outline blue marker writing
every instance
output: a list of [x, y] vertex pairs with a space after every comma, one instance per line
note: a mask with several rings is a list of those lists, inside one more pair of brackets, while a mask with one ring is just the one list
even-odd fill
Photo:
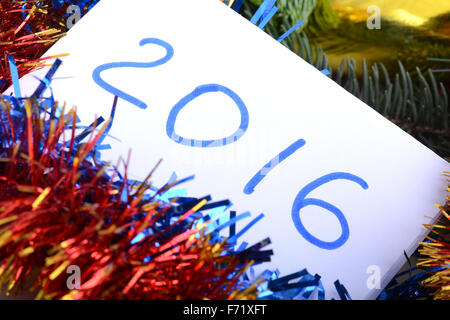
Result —
[[[177, 143], [188, 146], [206, 148], [226, 146], [236, 141], [244, 135], [248, 128], [249, 122], [249, 113], [242, 99], [232, 90], [223, 86], [216, 84], [208, 84], [200, 86], [179, 101], [172, 109], [169, 114], [166, 126], [166, 132], [169, 138]], [[241, 119], [239, 127], [232, 135], [221, 139], [209, 140], [200, 140], [184, 138], [175, 133], [175, 124], [179, 113], [187, 104], [203, 94], [214, 92], [222, 92], [231, 98], [237, 106], [240, 112]]]
[[256, 186], [265, 178], [267, 174], [279, 164], [305, 145], [305, 140], [299, 139], [284, 150], [278, 155], [269, 162], [259, 171], [254, 175], [244, 188], [243, 192], [248, 195], [253, 193]]
[[147, 104], [140, 100], [124, 92], [117, 88], [112, 86], [102, 79], [101, 74], [102, 72], [110, 69], [121, 68], [153, 68], [164, 64], [172, 58], [174, 54], [174, 50], [172, 46], [168, 43], [159, 39], [155, 38], [146, 38], [140, 41], [139, 45], [142, 46], [149, 44], [155, 44], [160, 46], [166, 49], [166, 55], [162, 58], [156, 61], [152, 62], [145, 63], [137, 62], [116, 62], [104, 64], [96, 68], [93, 72], [93, 79], [95, 83], [108, 92], [131, 103], [141, 109], [147, 109]]
[[[335, 180], [347, 180], [352, 181], [360, 185], [364, 189], [369, 189], [368, 185], [364, 180], [357, 176], [349, 173], [341, 172], [336, 172], [324, 176], [308, 184], [297, 194], [292, 207], [292, 219], [297, 230], [306, 240], [320, 248], [324, 249], [333, 250], [339, 248], [348, 240], [350, 232], [349, 231], [349, 227], [346, 219], [343, 213], [338, 208], [323, 200], [312, 198], [305, 198], [308, 194], [322, 185]], [[338, 219], [342, 229], [341, 236], [336, 241], [330, 242], [323, 241], [315, 237], [307, 231], [302, 222], [299, 215], [301, 209], [310, 205], [317, 206], [326, 209], [335, 215]]]

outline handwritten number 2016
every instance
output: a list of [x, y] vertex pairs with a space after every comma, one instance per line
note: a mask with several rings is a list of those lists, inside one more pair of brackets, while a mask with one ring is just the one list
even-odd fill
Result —
[[[227, 87], [216, 84], [207, 84], [198, 87], [179, 101], [170, 111], [166, 126], [166, 133], [168, 137], [177, 143], [188, 146], [206, 148], [221, 147], [235, 142], [245, 134], [249, 125], [249, 114], [244, 102], [236, 93]], [[297, 194], [292, 207], [292, 219], [295, 227], [302, 237], [315, 246], [330, 250], [337, 249], [347, 241], [349, 236], [349, 226], [343, 213], [336, 207], [320, 199], [306, 198], [309, 193], [322, 185], [335, 180], [348, 180], [357, 183], [364, 189], [368, 189], [368, 184], [358, 176], [343, 172], [336, 172], [324, 176], [308, 184]], [[175, 125], [178, 114], [187, 104], [204, 94], [214, 92], [221, 92], [231, 98], [238, 108], [240, 113], [241, 119], [239, 127], [232, 135], [221, 139], [209, 140], [201, 140], [184, 138], [175, 133]], [[153, 68], [164, 64], [171, 60], [174, 54], [174, 48], [168, 43], [156, 38], [146, 38], [140, 41], [140, 46], [154, 44], [166, 49], [165, 57], [152, 62], [117, 62], [100, 65], [93, 72], [93, 79], [95, 83], [108, 92], [142, 109], [148, 108], [146, 103], [109, 84], [101, 78], [101, 73], [107, 70], [121, 68]], [[336, 241], [328, 242], [320, 240], [307, 231], [300, 218], [300, 210], [307, 206], [317, 206], [328, 210], [338, 218], [342, 231], [340, 236]], [[247, 184], [244, 188], [244, 194], [252, 194], [256, 185], [260, 183], [273, 168], [290, 156], [305, 144], [304, 140], [300, 139], [285, 150], [260, 170]]]

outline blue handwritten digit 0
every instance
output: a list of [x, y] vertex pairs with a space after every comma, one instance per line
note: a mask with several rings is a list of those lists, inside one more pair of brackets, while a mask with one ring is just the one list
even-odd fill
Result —
[[[297, 194], [292, 207], [292, 219], [297, 230], [306, 240], [320, 248], [331, 250], [341, 247], [349, 239], [349, 227], [346, 219], [343, 213], [336, 207], [325, 201], [313, 198], [306, 198], [307, 195], [314, 190], [322, 185], [335, 180], [347, 180], [352, 181], [360, 185], [364, 189], [369, 189], [368, 185], [364, 180], [357, 176], [349, 173], [341, 172], [336, 172], [324, 176], [308, 184]], [[339, 220], [342, 230], [341, 236], [337, 240], [330, 242], [323, 241], [315, 237], [307, 231], [302, 222], [299, 215], [301, 209], [310, 205], [317, 206], [327, 210], [334, 214]]]
[[121, 68], [153, 68], [164, 64], [172, 58], [174, 54], [174, 50], [172, 46], [168, 43], [159, 39], [155, 38], [145, 38], [140, 41], [139, 45], [142, 46], [149, 44], [155, 44], [160, 46], [166, 49], [166, 55], [162, 58], [156, 61], [152, 62], [117, 62], [104, 64], [96, 68], [93, 72], [93, 79], [95, 83], [108, 92], [125, 100], [136, 106], [141, 109], [147, 109], [147, 104], [140, 100], [112, 86], [102, 79], [101, 74], [102, 72], [110, 69]]
[[[230, 89], [217, 84], [206, 84], [198, 87], [179, 101], [172, 109], [168, 117], [166, 128], [166, 132], [169, 138], [177, 143], [193, 147], [209, 148], [214, 147], [221, 147], [227, 145], [236, 141], [244, 135], [248, 128], [249, 122], [249, 113], [242, 99], [234, 92]], [[208, 140], [202, 140], [183, 138], [175, 133], [175, 125], [177, 117], [180, 111], [190, 102], [202, 95], [210, 92], [222, 92], [231, 98], [235, 103], [239, 109], [241, 118], [239, 128], [231, 135], [222, 139]]]

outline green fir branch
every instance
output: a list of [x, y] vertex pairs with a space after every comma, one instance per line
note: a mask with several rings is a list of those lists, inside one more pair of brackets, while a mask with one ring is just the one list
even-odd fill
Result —
[[[334, 72], [328, 62], [328, 58], [321, 46], [316, 43], [311, 44], [305, 32], [299, 30], [284, 40], [283, 44], [319, 70], [327, 69], [331, 72], [330, 77], [348, 91], [409, 133], [440, 155], [446, 157], [450, 157], [449, 104], [447, 90], [442, 83], [437, 81], [433, 73], [429, 68], [425, 75], [416, 66], [414, 78], [404, 67], [401, 61], [398, 61], [399, 71], [393, 75], [382, 63], [375, 63], [369, 67], [363, 60], [362, 77], [357, 77], [356, 62], [348, 57], [342, 60], [339, 69]], [[306, 0], [284, 1], [278, 0], [279, 12], [266, 27], [265, 31], [276, 39], [299, 20], [304, 20], [303, 29], [310, 23], [320, 21], [331, 21], [337, 23], [332, 13], [329, 0]], [[250, 18], [262, 1], [258, 0], [249, 0], [244, 3], [243, 12], [244, 17]], [[308, 25], [308, 30], [312, 29]], [[314, 30], [319, 30], [316, 26]]]

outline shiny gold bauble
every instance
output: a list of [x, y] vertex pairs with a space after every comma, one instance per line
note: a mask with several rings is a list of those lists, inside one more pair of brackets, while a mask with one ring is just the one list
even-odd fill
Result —
[[[320, 21], [321, 26], [312, 26], [309, 36], [323, 47], [333, 69], [338, 68], [342, 60], [348, 56], [356, 60], [358, 74], [362, 69], [362, 62], [364, 58], [368, 65], [382, 62], [386, 67], [394, 72], [398, 71], [398, 61], [401, 60], [407, 71], [414, 75], [417, 66], [424, 71], [428, 69], [450, 69], [450, 63], [431, 61], [427, 58], [450, 58], [450, 0], [316, 0], [320, 2], [330, 2], [336, 16], [340, 22], [336, 28], [334, 22]], [[370, 8], [375, 6], [380, 10], [380, 29], [369, 29], [367, 22], [374, 13]], [[438, 79], [447, 83], [450, 78], [450, 73], [435, 73]], [[319, 28], [323, 32], [316, 32]]]

